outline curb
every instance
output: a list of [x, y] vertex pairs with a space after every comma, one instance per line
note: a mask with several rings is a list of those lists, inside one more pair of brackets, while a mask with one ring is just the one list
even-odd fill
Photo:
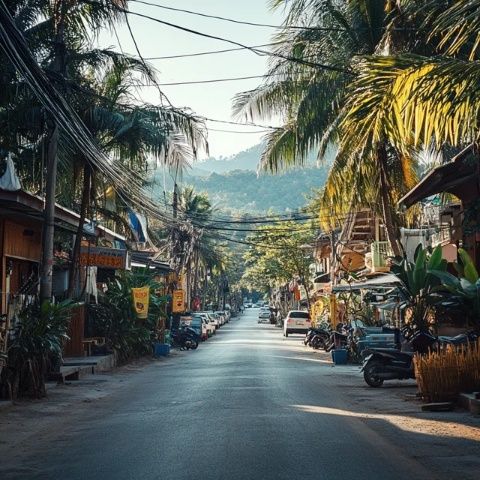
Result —
[[480, 392], [475, 392], [470, 394], [464, 393], [460, 394], [458, 401], [459, 406], [467, 410], [471, 413], [476, 415], [480, 415]]

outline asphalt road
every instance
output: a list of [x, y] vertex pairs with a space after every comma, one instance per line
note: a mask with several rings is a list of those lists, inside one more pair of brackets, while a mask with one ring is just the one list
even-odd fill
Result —
[[337, 388], [331, 366], [321, 356], [305, 349], [298, 334], [283, 338], [280, 330], [268, 325], [257, 325], [257, 310], [250, 309], [221, 329], [217, 335], [193, 352], [186, 352], [159, 364], [155, 364], [132, 376], [121, 392], [91, 406], [84, 415], [43, 437], [36, 448], [26, 453], [22, 467], [3, 478], [65, 480], [99, 479], [104, 480], [193, 480], [220, 480], [373, 479], [437, 479], [416, 460], [406, 457], [391, 438], [382, 434], [377, 425], [355, 416], [343, 389]]

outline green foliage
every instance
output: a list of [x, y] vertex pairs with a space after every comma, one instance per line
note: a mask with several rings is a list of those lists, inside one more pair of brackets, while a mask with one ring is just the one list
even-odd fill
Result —
[[[165, 314], [166, 297], [158, 296], [156, 291], [163, 286], [155, 281], [151, 272], [145, 270], [137, 273], [123, 272], [108, 284], [108, 290], [98, 305], [89, 305], [89, 313], [92, 323], [92, 327], [98, 336], [104, 336], [109, 347], [113, 349], [121, 362], [125, 362], [129, 359], [150, 353], [152, 343], [155, 339], [157, 323], [160, 317]], [[147, 285], [150, 289], [150, 301], [148, 318], [144, 320], [137, 320], [132, 298], [132, 288], [143, 287]]]
[[305, 282], [309, 277], [309, 266], [311, 262], [311, 255], [300, 247], [312, 242], [315, 234], [308, 225], [300, 224], [293, 222], [280, 222], [266, 226], [259, 227], [256, 232], [247, 238], [253, 245], [245, 252], [244, 259], [247, 267], [240, 284], [249, 289], [264, 292], [278, 284], [284, 284], [296, 277], [300, 277]]
[[442, 259], [442, 251], [441, 246], [437, 246], [430, 255], [429, 250], [419, 245], [416, 250], [415, 255], [414, 262], [411, 262], [405, 258], [401, 259], [396, 259], [392, 267], [392, 272], [395, 273], [402, 283], [401, 289], [405, 300], [411, 311], [411, 322], [420, 330], [428, 330], [434, 309], [434, 305], [440, 300], [436, 292], [440, 284], [438, 277], [432, 272], [446, 272], [448, 264], [446, 260]]
[[477, 328], [480, 328], [480, 280], [478, 272], [471, 258], [465, 250], [458, 249], [459, 263], [454, 264], [459, 276], [459, 278], [446, 271], [433, 268], [430, 273], [440, 280], [442, 284], [441, 290], [448, 292], [461, 304], [465, 307], [465, 312], [470, 323]]
[[318, 188], [324, 184], [327, 173], [325, 168], [309, 167], [309, 168], [293, 170], [287, 173], [278, 175], [258, 175], [254, 171], [237, 170], [222, 174], [214, 173], [207, 177], [185, 177], [198, 191], [206, 191], [211, 199], [212, 204], [224, 210], [229, 208], [238, 212], [263, 213], [268, 210], [275, 212], [282, 213], [301, 208], [305, 203], [305, 197], [313, 188]]
[[7, 364], [3, 371], [0, 381], [0, 392], [4, 396], [8, 395], [13, 399], [19, 396], [28, 396], [39, 398], [45, 395], [45, 380], [49, 370], [51, 362], [58, 363], [61, 357], [63, 343], [67, 338], [67, 332], [72, 309], [75, 304], [68, 300], [57, 304], [54, 304], [46, 301], [41, 304], [34, 303], [26, 307], [21, 313], [15, 328], [15, 332], [9, 344], [8, 351]]

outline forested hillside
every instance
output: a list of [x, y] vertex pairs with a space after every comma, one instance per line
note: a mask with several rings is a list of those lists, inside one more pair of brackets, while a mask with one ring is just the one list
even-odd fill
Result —
[[[294, 169], [278, 175], [273, 175], [262, 173], [257, 177], [256, 169], [264, 146], [260, 144], [228, 158], [211, 158], [202, 162], [196, 162], [191, 170], [185, 172], [180, 183], [184, 185], [191, 185], [199, 192], [204, 191], [208, 193], [213, 204], [218, 208], [224, 211], [234, 211], [248, 213], [263, 213], [270, 210], [277, 213], [283, 213], [303, 207], [306, 202], [306, 197], [310, 195], [313, 189], [319, 189], [324, 185], [328, 169], [327, 167], [317, 168], [313, 154], [308, 167]], [[163, 176], [158, 173], [155, 179], [158, 194], [163, 190]], [[173, 187], [173, 180], [167, 176], [165, 183], [167, 191], [171, 191]]]
[[223, 210], [236, 210], [246, 212], [264, 212], [270, 210], [277, 212], [286, 212], [302, 207], [306, 202], [306, 196], [310, 194], [313, 188], [318, 189], [324, 184], [327, 172], [325, 168], [310, 167], [305, 169], [290, 171], [280, 175], [262, 175], [258, 177], [256, 172], [237, 170], [223, 174], [213, 173], [207, 177], [185, 176], [185, 183], [193, 185], [197, 191], [207, 191], [214, 206]]

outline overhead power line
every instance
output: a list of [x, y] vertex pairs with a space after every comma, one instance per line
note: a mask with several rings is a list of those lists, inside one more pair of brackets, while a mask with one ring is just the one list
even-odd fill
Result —
[[[147, 57], [143, 57], [147, 60], [165, 60], [194, 57], [203, 56], [233, 52], [239, 52], [247, 49], [244, 47], [235, 47], [237, 48], [222, 49], [216, 50], [212, 50], [187, 54], [182, 54], [163, 56]], [[287, 43], [285, 40], [276, 42], [258, 45], [250, 46], [247, 48], [262, 48]]]
[[214, 40], [220, 41], [246, 49], [260, 56], [267, 56], [279, 58], [295, 63], [298, 63], [313, 68], [350, 74], [354, 73], [342, 67], [312, 62], [276, 52], [272, 52], [258, 48], [254, 48], [233, 40], [199, 31], [176, 24], [148, 15], [128, 10], [117, 5], [113, 5], [115, 9], [126, 14], [136, 16], [150, 20], [163, 25], [195, 35]]
[[[217, 83], [237, 81], [265, 78], [265, 75], [254, 75], [250, 76], [238, 77], [220, 78], [202, 80], [190, 81], [177, 82], [163, 83], [159, 83], [158, 86], [172, 86], [187, 85], [204, 84]], [[156, 85], [150, 84], [138, 84], [138, 86], [143, 87], [156, 87]]]
[[167, 6], [142, 0], [129, 0], [133, 3], [143, 4], [157, 8], [172, 11], [184, 13], [191, 15], [197, 16], [243, 25], [266, 28], [314, 31], [337, 32], [346, 32], [347, 30], [343, 28], [325, 27], [317, 27], [294, 25], [277, 25], [260, 23], [247, 21], [226, 17], [208, 14], [201, 12]]
[[246, 131], [239, 131], [222, 129], [208, 128], [208, 131], [211, 132], [227, 133], [236, 134], [260, 134], [267, 133], [271, 132], [271, 130], [265, 129], [266, 130]]

